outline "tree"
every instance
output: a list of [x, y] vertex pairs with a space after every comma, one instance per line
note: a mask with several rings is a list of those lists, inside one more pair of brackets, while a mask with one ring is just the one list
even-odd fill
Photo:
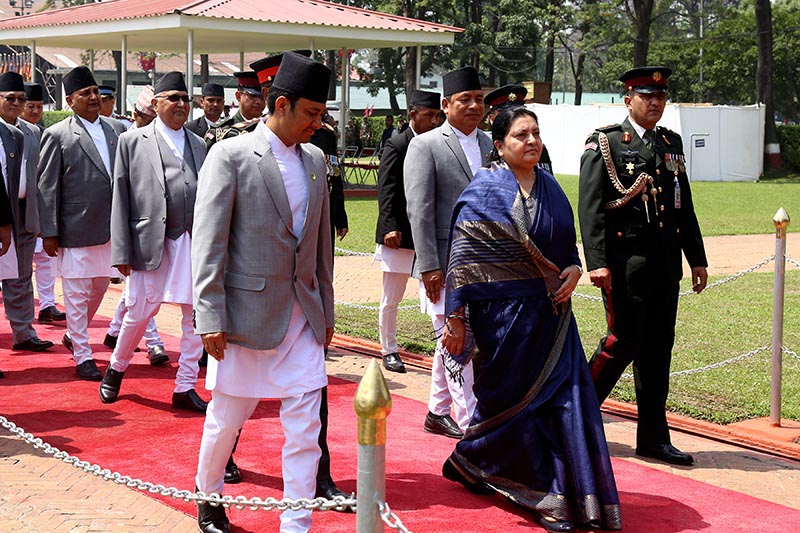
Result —
[[755, 0], [755, 9], [756, 27], [758, 38], [758, 60], [756, 80], [757, 100], [765, 105], [765, 160], [771, 166], [781, 166], [779, 141], [774, 119], [772, 75], [773, 77], [773, 49], [771, 0]]
[[627, 13], [634, 27], [633, 67], [639, 67], [647, 65], [648, 52], [650, 44], [650, 29], [653, 19], [653, 11], [655, 0], [625, 0], [624, 5]]

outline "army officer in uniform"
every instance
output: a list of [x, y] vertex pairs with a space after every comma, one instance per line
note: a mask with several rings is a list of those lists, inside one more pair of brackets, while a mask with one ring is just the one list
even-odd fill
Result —
[[677, 465], [691, 465], [693, 457], [671, 445], [665, 412], [682, 266], [681, 252], [690, 264], [694, 292], [701, 293], [707, 282], [707, 264], [701, 233], [693, 207], [681, 137], [676, 133], [657, 125], [664, 111], [670, 69], [665, 67], [642, 67], [627, 71], [620, 78], [626, 89], [625, 103], [630, 116], [622, 123], [597, 129], [587, 140], [581, 162], [579, 198], [579, 220], [587, 266], [592, 283], [602, 289], [609, 329], [589, 363], [600, 403], [609, 394], [627, 366], [633, 362], [638, 410], [637, 454]]

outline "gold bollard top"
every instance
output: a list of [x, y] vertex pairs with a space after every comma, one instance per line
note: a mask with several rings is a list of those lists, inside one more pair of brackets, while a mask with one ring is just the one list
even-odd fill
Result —
[[377, 361], [373, 359], [368, 366], [357, 389], [354, 400], [354, 408], [359, 420], [359, 444], [376, 445], [381, 445], [385, 444], [386, 433], [385, 428], [385, 420], [392, 408], [391, 396], [384, 378]]
[[773, 218], [773, 222], [777, 230], [785, 230], [790, 223], [790, 218], [788, 214], [782, 206], [776, 213]]

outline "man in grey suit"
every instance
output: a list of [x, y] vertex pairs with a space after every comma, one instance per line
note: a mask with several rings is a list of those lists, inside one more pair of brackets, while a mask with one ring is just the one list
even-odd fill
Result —
[[[4, 177], [7, 171], [0, 164], [0, 173], [3, 173], [0, 177], [0, 257], [4, 256], [10, 248], [13, 230], [13, 214], [11, 210], [11, 204], [6, 189]], [[5, 153], [5, 149], [4, 136], [0, 132], [0, 154]], [[4, 378], [4, 373], [0, 369], [0, 378]]]
[[74, 69], [63, 77], [64, 93], [74, 115], [46, 129], [43, 133], [38, 171], [38, 198], [41, 233], [44, 249], [49, 256], [58, 258], [67, 313], [67, 332], [61, 341], [73, 354], [79, 379], [99, 381], [103, 378], [93, 359], [88, 334], [88, 327], [97, 310], [108, 287], [111, 264], [110, 225], [113, 165], [119, 135], [125, 131], [125, 127], [117, 121], [100, 116], [99, 89], [90, 70], [82, 66]]
[[[195, 210], [192, 257], [196, 327], [210, 356], [206, 384], [212, 391], [201, 443], [196, 480], [197, 489], [206, 493], [223, 492], [223, 474], [238, 432], [263, 397], [281, 399], [280, 417], [285, 437], [282, 459], [285, 498], [314, 498], [319, 457], [321, 390], [327, 383], [323, 351], [332, 338], [334, 328], [330, 218], [325, 159], [321, 150], [307, 142], [321, 125], [331, 73], [327, 67], [298, 54], [286, 52], [268, 95], [269, 116], [250, 134], [220, 141], [212, 147], [201, 172]], [[203, 532], [230, 531], [224, 507], [198, 504], [198, 522]], [[287, 510], [281, 516], [281, 532], [305, 532], [311, 527], [311, 511]]]
[[153, 102], [158, 116], [151, 124], [121, 135], [116, 156], [111, 223], [112, 263], [127, 279], [125, 299], [126, 311], [114, 351], [99, 390], [101, 401], [111, 403], [117, 400], [124, 374], [133, 357], [135, 349], [149, 322], [159, 310], [162, 302], [171, 302], [180, 305], [183, 317], [182, 324], [181, 352], [172, 403], [172, 407], [205, 413], [206, 403], [195, 391], [199, 368], [197, 363], [202, 353], [202, 342], [194, 332], [192, 320], [191, 238], [198, 173], [205, 158], [205, 144], [200, 138], [184, 127], [189, 111], [189, 96], [183, 74], [179, 72], [167, 72], [156, 83]]
[[35, 313], [32, 279], [32, 266], [38, 228], [38, 214], [36, 198], [36, 169], [39, 153], [40, 130], [35, 126], [23, 121], [19, 118], [27, 98], [23, 79], [21, 75], [15, 72], [0, 73], [0, 118], [8, 125], [21, 131], [24, 136], [20, 174], [8, 172], [8, 191], [15, 219], [15, 244], [18, 266], [18, 278], [3, 280], [3, 303], [13, 334], [13, 349], [38, 352], [44, 351], [53, 346], [52, 342], [39, 339], [32, 325]]
[[201, 93], [201, 106], [204, 113], [201, 117], [186, 123], [186, 128], [197, 135], [203, 138], [210, 127], [220, 119], [224, 106], [224, 89], [221, 85], [212, 83], [207, 83], [203, 85]]
[[[444, 74], [442, 108], [448, 119], [441, 127], [413, 138], [410, 143], [404, 165], [405, 188], [407, 207], [416, 256], [412, 271], [413, 276], [421, 279], [421, 290], [425, 291], [427, 312], [431, 317], [435, 332], [440, 333], [447, 323], [444, 314], [444, 274], [446, 270], [450, 220], [457, 199], [477, 170], [487, 163], [492, 146], [490, 137], [477, 128], [484, 115], [483, 95], [477, 71], [470, 66]], [[424, 426], [425, 431], [460, 439], [472, 416], [476, 401], [472, 391], [473, 376], [471, 364], [462, 373], [464, 383], [457, 383], [447, 375], [443, 362], [444, 348], [439, 340], [433, 362], [429, 409]], [[457, 421], [450, 415], [451, 405]]]

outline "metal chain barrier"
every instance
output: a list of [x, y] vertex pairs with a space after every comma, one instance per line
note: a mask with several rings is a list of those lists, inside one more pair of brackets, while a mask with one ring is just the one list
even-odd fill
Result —
[[361, 252], [349, 250], [338, 247], [334, 247], [334, 251], [346, 256], [373, 257], [374, 253]]
[[799, 355], [795, 352], [789, 349], [785, 346], [782, 346], [782, 353], [786, 354], [795, 359], [800, 361], [800, 355]]
[[800, 267], [800, 262], [792, 258], [787, 254], [785, 254], [785, 261], [795, 266], [796, 267]]
[[[686, 376], [720, 368], [725, 366], [743, 361], [756, 355], [762, 352], [770, 349], [770, 345], [768, 344], [745, 353], [722, 361], [697, 368], [671, 372], [669, 375], [670, 378], [680, 376]], [[628, 379], [632, 379], [634, 376], [630, 373], [623, 373], [621, 377]]]
[[602, 302], [602, 297], [589, 295], [584, 294], [576, 292], [573, 292], [572, 296], [576, 298], [588, 300], [593, 301]]
[[389, 527], [394, 530], [400, 531], [406, 533], [413, 533], [408, 529], [406, 528], [398, 516], [393, 512], [391, 510], [388, 503], [379, 501], [377, 503], [382, 521]]
[[29, 433], [0, 414], [0, 425], [11, 433], [37, 449], [41, 449], [45, 454], [50, 455], [78, 469], [112, 482], [145, 492], [183, 500], [187, 502], [205, 502], [214, 506], [221, 505], [226, 508], [235, 507], [240, 510], [248, 507], [252, 510], [262, 509], [266, 511], [277, 510], [315, 510], [320, 511], [356, 509], [356, 501], [354, 497], [346, 498], [338, 496], [331, 500], [320, 498], [311, 499], [303, 498], [297, 500], [268, 498], [264, 499], [254, 497], [249, 499], [243, 496], [222, 496], [216, 493], [208, 494], [179, 489], [149, 482], [123, 475], [79, 459], [49, 444]]
[[[718, 287], [735, 280], [760, 268], [775, 260], [775, 255], [773, 254], [760, 262], [746, 269], [710, 284], [707, 285], [704, 292]], [[695, 294], [692, 289], [688, 289], [680, 293], [679, 296], [682, 297]]]

